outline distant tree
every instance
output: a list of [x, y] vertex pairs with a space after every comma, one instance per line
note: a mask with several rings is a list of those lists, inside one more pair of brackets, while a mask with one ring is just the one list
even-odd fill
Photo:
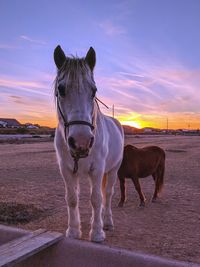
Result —
[[16, 128], [16, 133], [19, 134], [25, 134], [29, 132], [28, 129], [24, 128], [18, 128], [17, 130]]

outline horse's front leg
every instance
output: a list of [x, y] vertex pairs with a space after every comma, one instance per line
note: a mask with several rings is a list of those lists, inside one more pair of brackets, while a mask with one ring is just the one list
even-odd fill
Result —
[[102, 196], [101, 187], [103, 175], [103, 173], [95, 174], [90, 175], [91, 183], [91, 196], [92, 214], [91, 229], [90, 233], [90, 237], [91, 241], [96, 242], [101, 242], [105, 240], [105, 233], [103, 230], [102, 211]]
[[65, 169], [61, 170], [61, 172], [64, 179], [66, 194], [65, 198], [67, 203], [68, 213], [68, 228], [66, 232], [66, 236], [70, 238], [78, 239], [81, 238], [80, 219], [79, 209], [78, 204], [78, 197], [79, 191], [78, 178], [77, 176], [72, 174], [71, 171], [69, 171]]
[[108, 230], [112, 231], [114, 228], [114, 226], [112, 216], [111, 204], [112, 198], [114, 191], [114, 185], [116, 181], [117, 175], [117, 169], [113, 169], [115, 170], [110, 171], [107, 176], [107, 181], [105, 191], [104, 208], [104, 230]]

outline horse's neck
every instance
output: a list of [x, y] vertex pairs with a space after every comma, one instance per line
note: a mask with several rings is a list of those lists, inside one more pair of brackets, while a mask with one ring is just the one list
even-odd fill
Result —
[[105, 116], [101, 111], [98, 103], [95, 103], [95, 108], [96, 116], [95, 114], [96, 118], [96, 127], [99, 128], [100, 126], [100, 129], [103, 125], [104, 118]]

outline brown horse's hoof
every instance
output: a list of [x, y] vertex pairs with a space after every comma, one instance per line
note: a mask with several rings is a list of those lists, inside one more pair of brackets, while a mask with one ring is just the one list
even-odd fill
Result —
[[141, 202], [139, 206], [141, 207], [145, 207], [145, 202]]
[[152, 198], [152, 203], [155, 203], [157, 199], [158, 198]]
[[125, 202], [120, 201], [118, 204], [118, 207], [123, 207], [124, 203]]

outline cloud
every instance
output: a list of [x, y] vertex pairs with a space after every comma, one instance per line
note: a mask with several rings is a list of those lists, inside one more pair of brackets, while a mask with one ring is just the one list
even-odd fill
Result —
[[155, 73], [157, 77], [157, 86], [161, 85], [164, 90], [166, 94], [160, 93], [164, 95], [163, 99], [164, 100], [160, 102], [160, 106], [166, 111], [171, 112], [178, 112], [176, 111], [185, 112], [194, 112], [194, 111], [198, 112], [199, 110], [200, 97], [199, 93], [200, 79], [200, 71], [195, 70], [179, 69], [174, 69], [170, 70], [160, 70]]
[[0, 49], [10, 50], [21, 49], [21, 47], [16, 45], [10, 44], [1, 43], [0, 45]]
[[9, 91], [7, 92], [1, 92], [0, 107], [0, 114], [4, 117], [14, 117], [23, 123], [27, 122], [38, 123], [42, 125], [48, 125], [55, 126], [56, 121], [55, 116], [55, 109], [53, 101], [48, 101], [50, 100], [46, 98], [48, 97], [43, 98], [39, 97], [36, 95], [30, 94], [32, 95], [23, 95], [19, 96], [17, 91], [15, 96], [13, 91], [11, 95]]
[[11, 95], [9, 97], [12, 102], [16, 104], [25, 105], [30, 105], [30, 103], [23, 100], [25, 98], [22, 97]]
[[[200, 84], [200, 70], [190, 68], [173, 57], [169, 57], [164, 61], [164, 57], [155, 59], [152, 55], [148, 57], [140, 56], [139, 52], [136, 57], [131, 56], [132, 52], [125, 49], [124, 51], [129, 51], [122, 56], [118, 53], [116, 57], [111, 52], [110, 57], [113, 61], [111, 61], [117, 70], [107, 74], [109, 76], [104, 76], [105, 70], [101, 70], [97, 78], [98, 87], [102, 89], [100, 92], [105, 103], [110, 105], [114, 104], [116, 117], [123, 121], [127, 121], [131, 118], [131, 121], [143, 121], [142, 126], [162, 127], [166, 129], [166, 118], [169, 118], [169, 127], [176, 128], [186, 128], [189, 120], [191, 123], [191, 128], [200, 128], [199, 118], [200, 106], [200, 96], [199, 92]], [[137, 119], [131, 116], [131, 111], [141, 115]], [[190, 113], [190, 120], [188, 118], [187, 113]]]
[[[132, 57], [131, 52], [126, 54], [123, 54], [123, 59], [119, 57], [112, 57], [116, 66], [119, 71], [112, 74], [115, 76], [116, 81], [119, 85], [117, 89], [133, 96], [136, 97], [141, 104], [140, 112], [148, 112], [154, 110], [154, 112], [162, 113], [179, 111], [184, 112], [199, 112], [200, 95], [199, 93], [200, 81], [200, 69], [191, 69], [187, 67], [182, 63], [173, 57], [164, 60], [163, 56], [160, 60], [157, 56], [156, 60], [152, 55], [146, 58], [138, 53], [138, 57]], [[152, 107], [150, 110], [142, 108], [144, 103], [145, 103]], [[126, 106], [129, 102], [129, 95], [127, 95], [127, 100], [124, 102]], [[109, 86], [116, 88], [115, 84], [109, 82]]]
[[114, 25], [114, 23], [109, 20], [106, 20], [106, 21], [99, 23], [99, 27], [104, 31], [106, 35], [111, 36], [121, 35], [126, 33], [126, 31], [122, 26], [118, 26]]
[[46, 92], [47, 91], [43, 89], [49, 89], [46, 84], [40, 82], [30, 81], [16, 80], [9, 78], [1, 78], [0, 76], [0, 87], [3, 88], [20, 90], [26, 92], [41, 95], [46, 96], [50, 96], [50, 93]]
[[31, 43], [37, 44], [40, 45], [46, 45], [47, 43], [45, 41], [33, 39], [28, 36], [25, 35], [21, 35], [20, 38]]
[[[116, 72], [115, 77], [109, 78], [111, 77], [102, 77], [102, 76], [97, 79], [97, 83], [101, 89], [102, 93], [101, 93], [103, 97], [109, 105], [115, 104], [117, 113], [120, 114], [121, 111], [122, 113], [122, 109], [127, 110], [126, 115], [132, 111], [140, 112], [151, 111], [155, 111], [155, 106], [153, 100], [159, 101], [163, 98], [151, 88], [149, 88], [141, 81], [135, 80], [132, 76], [132, 79], [123, 77]], [[139, 76], [142, 77], [144, 76]]]

